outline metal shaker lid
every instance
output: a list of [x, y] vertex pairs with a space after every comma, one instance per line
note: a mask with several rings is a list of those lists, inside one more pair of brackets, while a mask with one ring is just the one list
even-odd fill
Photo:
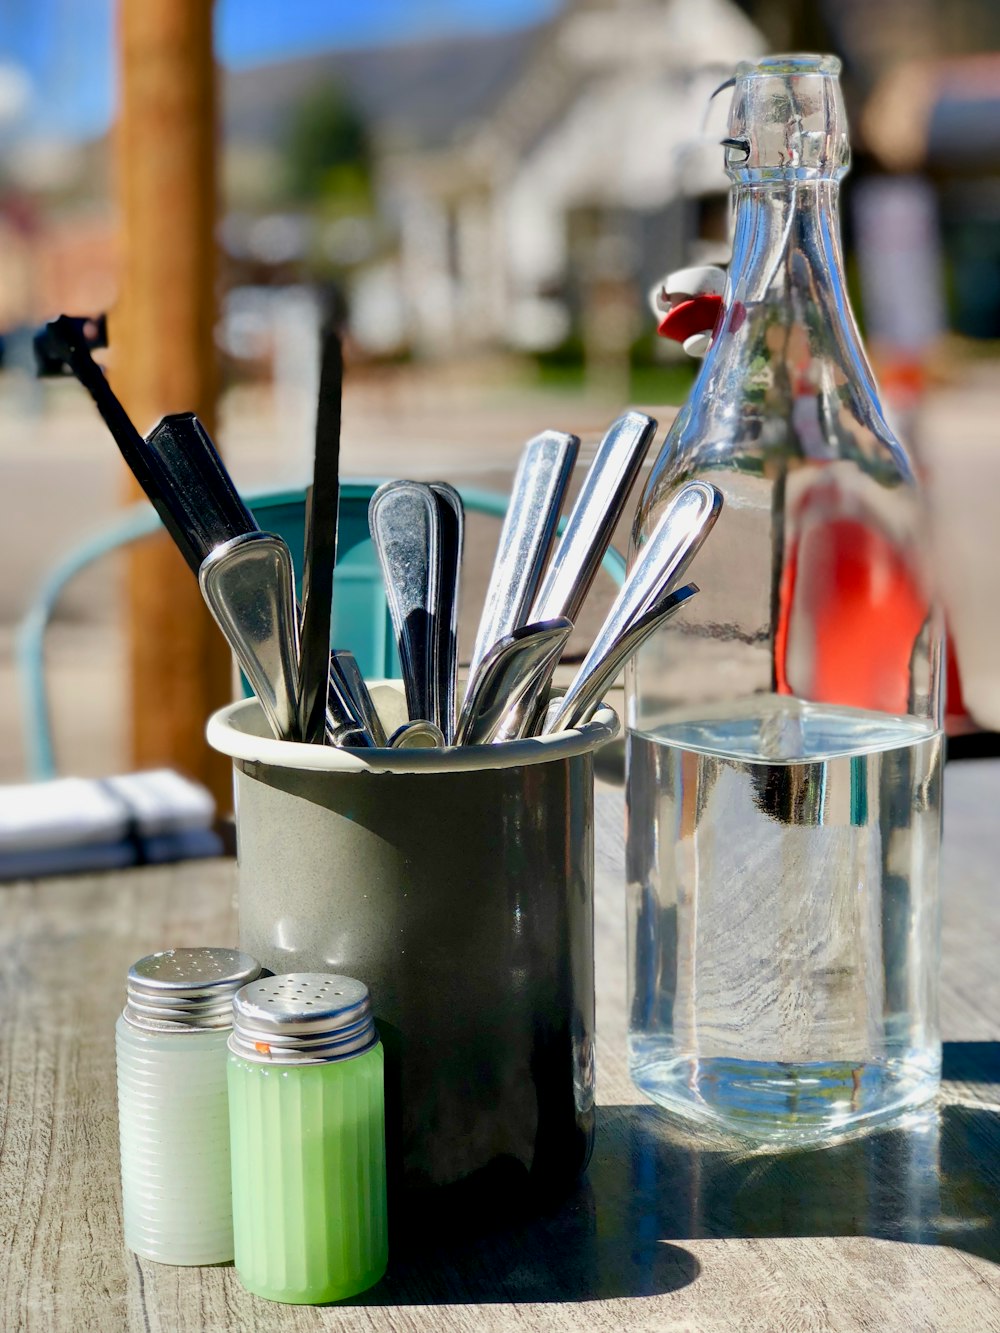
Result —
[[294, 973], [260, 978], [242, 987], [233, 1001], [234, 1027], [229, 1042], [230, 1050], [243, 1057], [267, 1063], [324, 1063], [363, 1053], [378, 1041], [367, 985], [347, 976], [319, 973]]
[[232, 1021], [232, 1001], [236, 991], [260, 975], [260, 965], [250, 956], [237, 950], [221, 948], [182, 948], [163, 951], [141, 958], [130, 968], [127, 978], [127, 1000], [124, 1012], [125, 1019], [136, 1026], [156, 1031], [231, 1027]]

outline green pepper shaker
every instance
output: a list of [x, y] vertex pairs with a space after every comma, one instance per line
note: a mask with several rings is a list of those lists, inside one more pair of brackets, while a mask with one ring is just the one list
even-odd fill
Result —
[[245, 1287], [256, 1295], [289, 1303], [318, 1304], [355, 1295], [377, 1282], [388, 1263], [384, 1133], [383, 1052], [374, 1025], [367, 986], [352, 978], [316, 972], [259, 978], [236, 993], [228, 1069], [236, 1269]]

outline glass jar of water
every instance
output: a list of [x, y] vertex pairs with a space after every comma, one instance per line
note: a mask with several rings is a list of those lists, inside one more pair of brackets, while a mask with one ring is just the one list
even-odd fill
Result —
[[933, 1096], [941, 1072], [938, 1020], [942, 628], [928, 579], [924, 511], [911, 463], [887, 424], [846, 294], [839, 237], [838, 188], [850, 156], [835, 58], [795, 55], [739, 66], [725, 152], [735, 200], [733, 259], [714, 338], [687, 404], [670, 432], [640, 504], [632, 546], [639, 549], [677, 486], [698, 477], [718, 485], [726, 499], [718, 526], [688, 571], [701, 590], [685, 616], [673, 619], [640, 651], [628, 677], [629, 1057], [633, 1079], [653, 1100], [689, 1119], [754, 1139], [804, 1143], [880, 1122]]

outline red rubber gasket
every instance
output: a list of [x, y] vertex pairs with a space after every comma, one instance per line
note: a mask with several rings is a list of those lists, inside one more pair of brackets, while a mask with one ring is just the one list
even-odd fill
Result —
[[723, 297], [715, 294], [705, 294], [684, 301], [674, 306], [664, 316], [658, 326], [658, 334], [680, 343], [684, 342], [693, 335], [713, 330], [723, 305]]

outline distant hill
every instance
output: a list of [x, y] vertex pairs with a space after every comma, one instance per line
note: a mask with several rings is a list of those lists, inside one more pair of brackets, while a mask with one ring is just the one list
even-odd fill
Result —
[[291, 110], [307, 91], [330, 80], [344, 88], [371, 125], [380, 144], [397, 148], [431, 148], [440, 146], [488, 114], [522, 69], [530, 46], [538, 39], [539, 27], [494, 34], [448, 38], [405, 45], [323, 53], [225, 73], [222, 80], [222, 128], [225, 143], [238, 148], [278, 143]]

